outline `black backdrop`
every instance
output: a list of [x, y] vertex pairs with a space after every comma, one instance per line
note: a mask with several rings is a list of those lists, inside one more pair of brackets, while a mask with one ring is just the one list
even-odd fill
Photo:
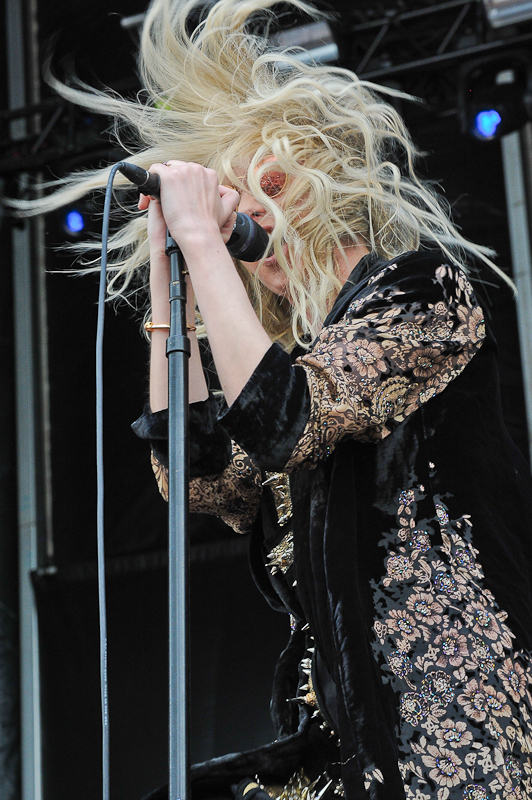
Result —
[[[287, 618], [266, 608], [250, 581], [246, 565], [245, 542], [230, 546], [205, 545], [193, 547], [191, 608], [192, 626], [192, 692], [191, 745], [193, 761], [254, 746], [273, 738], [268, 715], [269, 689], [276, 655], [285, 644], [289, 633]], [[111, 797], [115, 800], [136, 798], [167, 781], [167, 595], [166, 558], [161, 552], [120, 559], [109, 564], [108, 579], [109, 669], [111, 752]], [[44, 798], [92, 800], [101, 792], [98, 635], [96, 576], [92, 565], [62, 568], [56, 575], [34, 578], [39, 609], [42, 679]]]

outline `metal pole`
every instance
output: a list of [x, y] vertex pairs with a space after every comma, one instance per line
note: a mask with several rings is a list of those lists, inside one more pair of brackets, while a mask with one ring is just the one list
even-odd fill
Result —
[[170, 307], [170, 335], [167, 341], [169, 380], [169, 800], [189, 800], [189, 628], [188, 621], [189, 597], [188, 475], [188, 359], [190, 355], [190, 344], [186, 329], [186, 292], [184, 258], [168, 232], [166, 252], [171, 260]]
[[521, 149], [521, 134], [517, 131], [503, 137], [501, 141], [510, 239], [513, 268], [513, 277], [518, 292], [516, 302], [527, 424], [530, 459], [532, 464], [532, 256], [530, 240], [530, 218], [527, 202], [523, 161]]
[[[39, 220], [13, 229], [12, 239], [17, 431], [19, 549], [20, 676], [21, 696], [21, 766], [22, 800], [42, 800], [40, 686], [37, 617], [30, 572], [40, 565], [40, 542], [50, 541], [51, 499], [49, 461], [49, 441], [46, 407], [47, 393], [44, 248], [43, 221]], [[6, 0], [6, 39], [9, 103], [10, 110], [38, 100], [38, 80], [35, 76], [36, 44], [35, 5], [21, 0]], [[10, 122], [10, 135], [15, 140], [26, 135], [28, 122], [24, 119], [15, 119]], [[22, 174], [19, 179], [23, 190], [28, 177]]]
[[39, 463], [39, 427], [35, 412], [39, 390], [35, 367], [35, 334], [32, 310], [31, 254], [29, 238], [30, 226], [26, 222], [25, 229], [13, 231], [15, 334], [18, 480], [19, 546], [19, 584], [21, 687], [21, 760], [22, 800], [40, 800], [42, 796], [41, 771], [41, 724], [37, 614], [31, 582], [31, 572], [39, 566], [38, 551], [39, 530], [42, 526]]
[[[18, 527], [16, 487], [16, 430], [13, 424], [4, 424], [0, 430], [0, 659], [0, 799], [5, 800], [20, 800], [20, 688], [18, 642], [19, 613], [18, 586]], [[15, 396], [14, 377], [15, 373], [12, 286], [12, 276], [5, 273], [0, 300], [0, 318], [4, 320], [3, 330], [0, 334], [2, 357], [0, 361], [0, 419], [15, 420]], [[11, 252], [11, 229], [0, 213], [0, 246], [7, 260]], [[3, 194], [4, 181], [0, 181], [0, 194]]]

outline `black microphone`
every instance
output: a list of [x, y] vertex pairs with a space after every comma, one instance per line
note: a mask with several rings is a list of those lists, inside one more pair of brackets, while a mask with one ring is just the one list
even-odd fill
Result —
[[[269, 241], [268, 233], [248, 215], [237, 213], [237, 217], [232, 235], [226, 245], [229, 252], [233, 257], [243, 261], [252, 262], [258, 261], [267, 252]], [[150, 173], [142, 168], [127, 162], [120, 162], [117, 169], [132, 183], [136, 185], [141, 193], [159, 198], [160, 192], [160, 177], [155, 173]]]

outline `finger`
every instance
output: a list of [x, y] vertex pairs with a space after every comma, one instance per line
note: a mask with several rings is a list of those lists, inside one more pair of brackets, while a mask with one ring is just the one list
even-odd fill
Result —
[[150, 172], [152, 169], [159, 168], [181, 166], [191, 162], [187, 162], [178, 160], [170, 160], [163, 162], [157, 162], [153, 164], [149, 169]]
[[148, 212], [149, 216], [154, 218], [163, 216], [162, 207], [160, 202], [158, 199], [151, 197], [153, 198], [149, 198], [150, 202], [149, 201]]
[[[179, 179], [182, 181], [190, 180], [194, 175], [197, 179], [198, 174], [206, 173], [210, 171], [193, 162], [188, 162], [176, 160], [152, 164], [147, 172], [159, 175], [162, 190], [163, 182]], [[217, 184], [216, 174], [213, 174]]]
[[144, 195], [141, 193], [139, 196], [138, 205], [138, 209], [142, 211], [147, 209], [149, 207], [150, 201], [151, 200], [150, 196]]
[[[151, 174], [157, 174], [162, 182], [165, 172], [168, 173], [168, 167], [187, 164], [186, 162], [176, 161], [167, 161], [165, 162], [158, 162], [152, 163], [147, 171]], [[147, 206], [143, 201], [139, 200], [139, 209], [144, 211]], [[157, 197], [151, 196], [152, 200], [159, 200], [158, 194]], [[147, 196], [141, 193], [140, 198]], [[150, 197], [148, 194], [147, 197]]]
[[229, 187], [223, 185], [219, 185], [220, 198], [225, 209], [232, 212], [237, 210], [239, 204], [241, 199], [238, 191]]
[[174, 161], [158, 162], [152, 163], [148, 170], [149, 173], [156, 173], [161, 177], [168, 172], [168, 168], [179, 166], [186, 164], [186, 162], [184, 162], [173, 160]]
[[154, 163], [150, 165], [147, 171], [151, 174], [158, 174], [162, 181], [165, 170], [167, 170], [167, 163]]
[[221, 227], [222, 231], [230, 230], [232, 231], [235, 225], [237, 218], [237, 214], [234, 210], [227, 218]]

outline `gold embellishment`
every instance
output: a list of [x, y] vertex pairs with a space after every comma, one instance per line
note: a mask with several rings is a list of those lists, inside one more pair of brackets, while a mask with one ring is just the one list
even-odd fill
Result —
[[305, 693], [300, 695], [298, 699], [302, 700], [305, 704], [314, 708], [319, 708], [317, 697], [314, 689], [310, 667], [309, 666], [308, 673], [306, 669], [305, 671], [307, 679], [307, 683], [301, 686], [299, 690]]
[[264, 790], [275, 800], [314, 800], [317, 793], [313, 791], [319, 779], [313, 782], [311, 782], [302, 769], [301, 771], [293, 775], [285, 786], [263, 786]]
[[334, 795], [341, 797], [345, 796], [344, 788], [341, 779], [330, 779], [326, 771], [312, 782], [310, 780], [302, 769], [291, 777], [285, 786], [276, 786], [274, 785], [262, 787], [268, 795], [276, 800], [318, 800], [325, 797], [330, 797]]
[[272, 490], [277, 511], [278, 523], [281, 526], [285, 525], [292, 517], [292, 503], [288, 473], [270, 472], [266, 473], [267, 479], [263, 482], [263, 486], [267, 486]]
[[314, 691], [311, 691], [305, 695], [303, 699], [304, 699], [305, 704], [316, 708], [318, 707], [318, 703], [316, 695]]
[[266, 565], [270, 568], [273, 575], [280, 571], [285, 575], [294, 562], [293, 539], [293, 535], [290, 531], [281, 541], [278, 545], [274, 547], [267, 557], [270, 562]]
[[[307, 647], [305, 656], [300, 663], [300, 670], [302, 674], [302, 681], [298, 688], [298, 695], [294, 699], [295, 702], [303, 703], [318, 711], [314, 712], [313, 717], [318, 716], [325, 723], [321, 712], [313, 683], [312, 674], [312, 660], [315, 650], [313, 637], [310, 637], [312, 643]], [[325, 729], [322, 725], [324, 731]]]

